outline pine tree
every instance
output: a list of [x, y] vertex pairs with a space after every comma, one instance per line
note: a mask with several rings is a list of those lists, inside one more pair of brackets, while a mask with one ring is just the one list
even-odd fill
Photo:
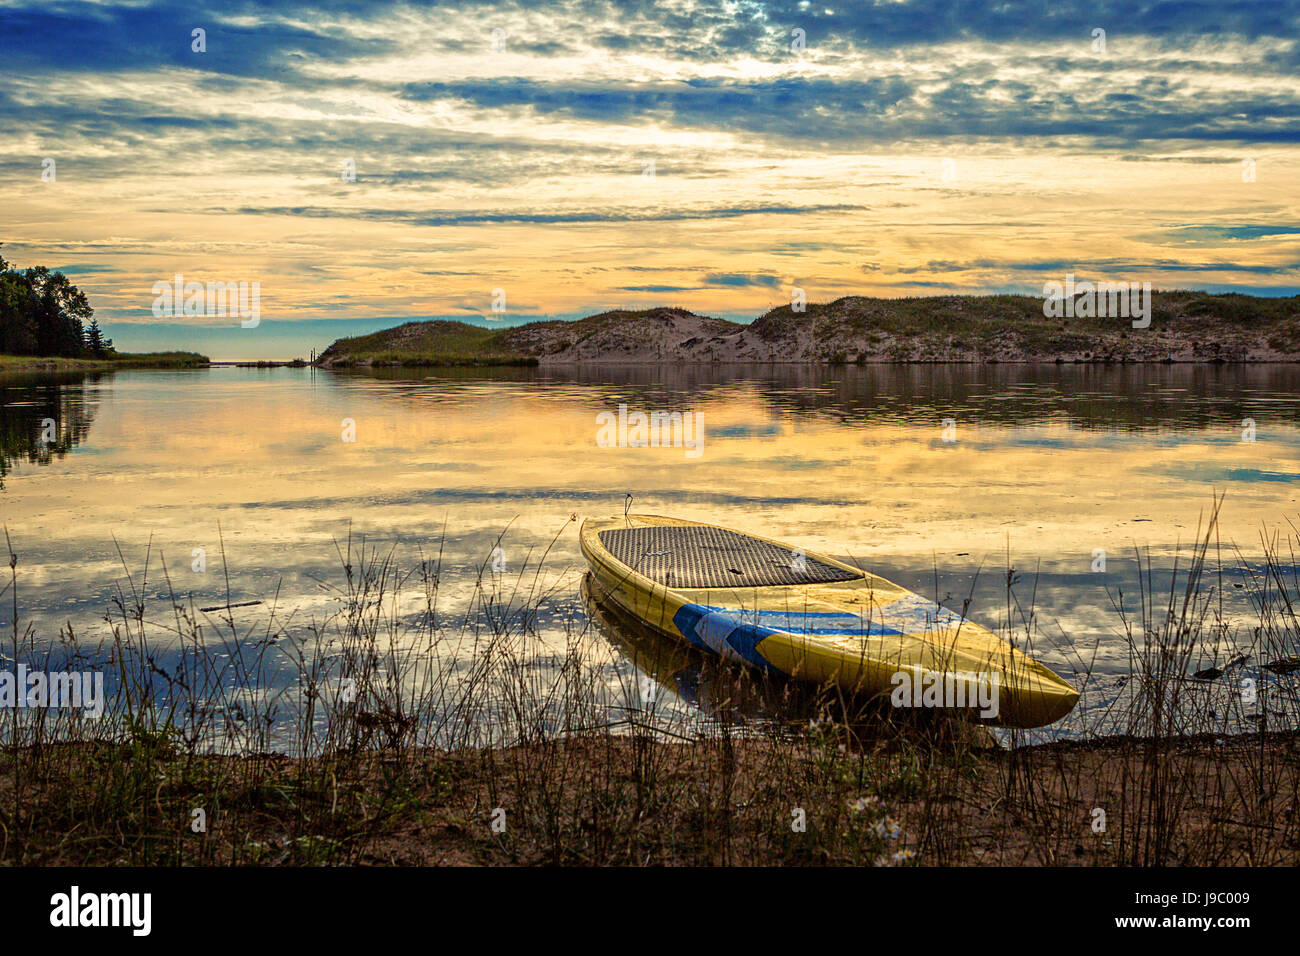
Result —
[[104, 337], [96, 319], [92, 318], [90, 324], [85, 333], [85, 346], [88, 352], [95, 358], [104, 358], [112, 348], [112, 340]]

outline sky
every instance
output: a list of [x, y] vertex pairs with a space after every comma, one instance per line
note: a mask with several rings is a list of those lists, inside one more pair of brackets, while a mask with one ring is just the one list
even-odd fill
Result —
[[[1300, 1], [972, 3], [955, 0], [739, 2], [373, 3], [356, 0], [225, 4], [0, 1], [0, 252], [15, 265], [61, 268], [82, 288], [120, 350], [192, 348], [220, 359], [304, 357], [339, 337], [432, 317], [495, 325], [667, 304], [745, 322], [803, 292], [807, 299], [1007, 292], [1041, 295], [1044, 282], [1067, 276], [1268, 295], [1300, 293]], [[159, 306], [155, 283], [171, 283], [257, 282], [257, 322], [226, 315], [179, 315]]]

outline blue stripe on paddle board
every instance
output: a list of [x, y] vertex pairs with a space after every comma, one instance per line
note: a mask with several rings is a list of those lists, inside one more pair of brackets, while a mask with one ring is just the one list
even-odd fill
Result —
[[916, 596], [897, 601], [876, 612], [889, 618], [891, 626], [847, 612], [803, 612], [738, 609], [686, 603], [674, 616], [674, 624], [682, 635], [695, 646], [726, 658], [739, 658], [766, 671], [778, 670], [759, 653], [758, 644], [769, 636], [779, 633], [808, 636], [898, 636], [954, 627], [962, 621], [961, 616]]
[[734, 622], [792, 634], [836, 636], [894, 636], [923, 633], [933, 630], [951, 628], [962, 622], [961, 615], [918, 597], [903, 599], [876, 609], [869, 615], [841, 612], [762, 610], [701, 605], [689, 605], [707, 614], [725, 616]]

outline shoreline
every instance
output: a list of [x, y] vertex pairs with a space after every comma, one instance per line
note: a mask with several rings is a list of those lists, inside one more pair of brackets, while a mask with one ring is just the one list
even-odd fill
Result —
[[[513, 363], [490, 362], [478, 363], [457, 362], [435, 363], [420, 361], [404, 362], [308, 363], [311, 367], [332, 371], [409, 368], [564, 369], [611, 367], [626, 368], [688, 367], [692, 368], [731, 367], [802, 367], [831, 368], [889, 366], [981, 366], [986, 365], [1039, 366], [1155, 366], [1159, 365], [1210, 366], [1285, 366], [1300, 365], [1300, 358], [1276, 359], [1269, 358], [1251, 359], [1172, 359], [1150, 360], [1128, 359], [1086, 359], [1058, 357], [1011, 359], [994, 358], [961, 360], [929, 359], [873, 359], [851, 362], [840, 362], [810, 360], [764, 361], [749, 359], [704, 361], [698, 360], [674, 360], [630, 361], [615, 359]], [[210, 363], [245, 366], [251, 363]], [[275, 366], [289, 366], [293, 363], [266, 363]]]
[[[1124, 737], [1040, 744], [1009, 750], [978, 745], [968, 733], [911, 729], [883, 739], [852, 742], [833, 731], [780, 742], [719, 734], [681, 743], [635, 727], [629, 734], [587, 733], [520, 744], [450, 751], [413, 747], [385, 747], [300, 758], [271, 753], [228, 755], [187, 752], [165, 741], [46, 743], [0, 755], [0, 814], [7, 826], [0, 862], [9, 865], [682, 866], [719, 865], [962, 866], [1291, 866], [1300, 861], [1296, 814], [1279, 814], [1298, 794], [1296, 732], [1149, 740]], [[109, 767], [117, 776], [112, 800], [103, 788], [84, 784]], [[1270, 794], [1256, 795], [1255, 779], [1270, 779]], [[9, 812], [21, 787], [22, 811]]]
[[294, 360], [179, 362], [144, 360], [27, 359], [23, 357], [0, 356], [0, 374], [11, 372], [57, 372], [131, 370], [196, 370], [216, 368], [311, 368], [334, 372], [404, 369], [534, 369], [542, 371], [599, 368], [633, 369], [640, 368], [733, 368], [750, 367], [839, 369], [850, 368], [936, 366], [1076, 366], [1099, 367], [1129, 366], [1260, 367], [1300, 365], [1300, 359], [1166, 359], [1162, 360], [1045, 358], [961, 360], [925, 359], [876, 359], [852, 362], [838, 362], [807, 360], [773, 361], [744, 360], [682, 361], [675, 360], [633, 361], [613, 359], [527, 363], [399, 362], [314, 363]]
[[150, 368], [167, 369], [207, 367], [211, 364], [207, 357], [194, 353], [177, 352], [173, 353], [147, 353], [136, 355], [125, 353], [121, 357], [109, 359], [94, 359], [0, 355], [0, 372], [59, 371], [104, 371], [118, 369], [137, 369]]

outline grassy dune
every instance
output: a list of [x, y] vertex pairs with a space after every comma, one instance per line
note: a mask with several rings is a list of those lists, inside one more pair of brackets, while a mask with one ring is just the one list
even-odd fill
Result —
[[1011, 295], [922, 297], [893, 299], [851, 297], [824, 304], [808, 304], [806, 312], [797, 315], [787, 305], [765, 314], [749, 327], [756, 336], [781, 348], [796, 347], [804, 340], [812, 355], [837, 362], [892, 358], [900, 360], [968, 360], [1161, 361], [1173, 356], [1191, 361], [1242, 360], [1250, 353], [1276, 360], [1300, 360], [1300, 297], [1276, 298], [1184, 291], [1152, 292], [1151, 327], [1134, 330], [1129, 319], [1115, 317], [1046, 317], [1041, 298]]
[[320, 358], [323, 366], [412, 365], [733, 362], [869, 363], [874, 362], [1127, 362], [1300, 361], [1300, 297], [1273, 298], [1185, 291], [1152, 292], [1150, 328], [1133, 329], [1129, 317], [1046, 317], [1042, 298], [1012, 295], [919, 297], [884, 299], [852, 296], [825, 303], [810, 303], [799, 313], [787, 305], [769, 311], [748, 325], [700, 315], [678, 308], [612, 311], [574, 321], [539, 321], [500, 331], [449, 321], [420, 322], [334, 343]]
[[360, 365], [386, 366], [461, 365], [536, 365], [536, 360], [501, 343], [504, 330], [493, 330], [455, 321], [435, 321], [431, 322], [415, 322], [363, 336], [339, 339], [320, 355], [319, 363], [327, 367], [345, 368]]

